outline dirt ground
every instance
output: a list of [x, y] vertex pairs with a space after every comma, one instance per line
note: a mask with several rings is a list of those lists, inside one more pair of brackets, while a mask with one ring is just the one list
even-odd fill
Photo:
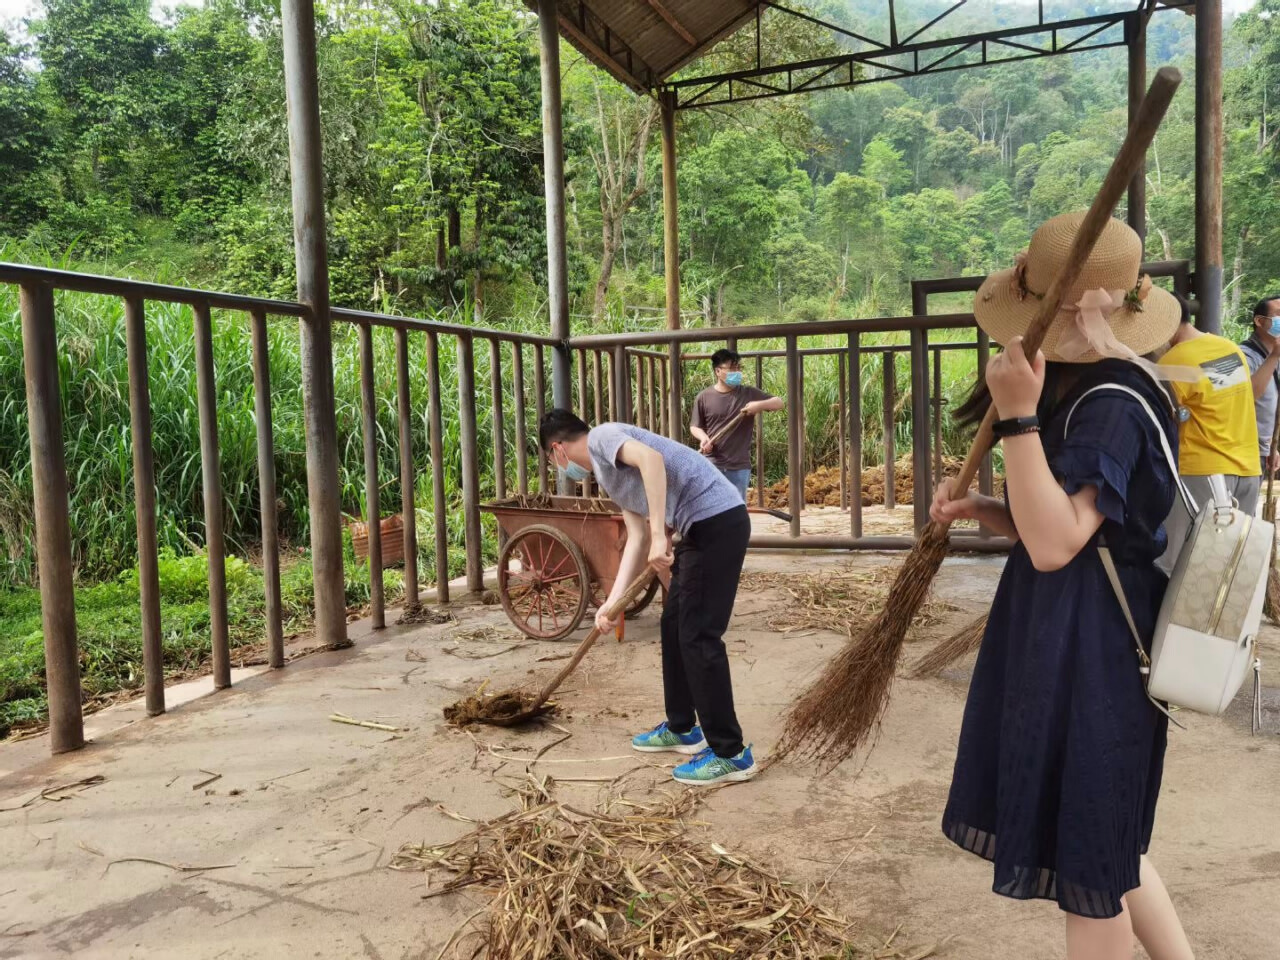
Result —
[[[468, 829], [436, 807], [483, 819], [511, 809], [500, 780], [521, 777], [536, 751], [562, 736], [554, 730], [454, 732], [441, 722], [441, 708], [487, 679], [504, 687], [551, 673], [570, 646], [514, 640], [499, 608], [461, 605], [456, 625], [389, 628], [371, 636], [366, 624], [353, 624], [354, 649], [310, 656], [278, 672], [249, 675], [230, 690], [198, 699], [151, 721], [121, 706], [94, 718], [95, 742], [77, 754], [50, 759], [42, 737], [0, 749], [0, 957], [436, 959], [453, 930], [486, 903], [478, 890], [425, 901], [423, 876], [386, 868], [402, 843], [451, 840]], [[1009, 902], [990, 893], [990, 867], [946, 842], [939, 831], [969, 671], [964, 662], [936, 681], [899, 680], [877, 747], [825, 777], [810, 767], [779, 763], [751, 782], [714, 792], [698, 815], [697, 836], [769, 864], [794, 881], [828, 885], [830, 899], [861, 927], [909, 956], [932, 944], [951, 960], [1044, 960], [1063, 956], [1060, 914], [1054, 904]], [[1153, 851], [1202, 960], [1261, 960], [1278, 956], [1280, 913], [1280, 690], [1267, 688], [1264, 735], [1250, 737], [1245, 700], [1223, 718], [1188, 717], [1190, 730], [1173, 732]], [[561, 725], [573, 735], [532, 765], [563, 796], [588, 805], [606, 788], [636, 796], [671, 787], [665, 771], [627, 748], [628, 736], [661, 718], [656, 608], [629, 624], [626, 642], [602, 641], [563, 690]], [[765, 625], [782, 595], [760, 590], [740, 597], [729, 639], [740, 717], [760, 756], [768, 756], [786, 706], [843, 639], [828, 632], [776, 633]], [[985, 607], [1000, 569], [999, 558], [955, 558], [943, 567], [936, 594], [956, 606], [945, 623], [907, 645], [912, 660]], [[804, 570], [885, 563], [887, 557], [804, 556]], [[779, 553], [750, 556], [754, 571], [796, 572], [799, 556]], [[334, 723], [333, 712], [402, 728], [395, 733]], [[41, 799], [40, 790], [97, 776], [103, 781]], [[1280, 662], [1276, 633], [1267, 632], [1271, 661]], [[501, 631], [482, 640], [469, 631], [486, 624]]]

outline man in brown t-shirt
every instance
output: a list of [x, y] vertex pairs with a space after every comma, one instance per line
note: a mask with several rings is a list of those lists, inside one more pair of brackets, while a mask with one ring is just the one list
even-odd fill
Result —
[[[691, 418], [691, 433], [700, 443], [700, 449], [738, 490], [744, 500], [750, 479], [751, 455], [755, 415], [762, 412], [780, 410], [784, 405], [783, 400], [754, 387], [743, 385], [739, 354], [727, 349], [720, 349], [711, 358], [715, 383], [700, 393], [695, 400]], [[711, 439], [740, 412], [744, 413], [743, 421], [713, 445]]]

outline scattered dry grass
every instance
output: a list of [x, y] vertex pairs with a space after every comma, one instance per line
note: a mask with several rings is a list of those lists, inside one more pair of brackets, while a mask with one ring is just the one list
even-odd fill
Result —
[[933, 954], [933, 946], [902, 953], [882, 940], [854, 936], [852, 924], [821, 902], [826, 885], [811, 894], [724, 848], [689, 836], [687, 818], [702, 799], [691, 791], [643, 802], [616, 798], [600, 812], [587, 812], [554, 799], [546, 781], [531, 781], [517, 788], [518, 810], [479, 825], [461, 838], [443, 846], [404, 845], [391, 863], [394, 868], [452, 875], [425, 894], [434, 898], [477, 885], [494, 897], [455, 932], [439, 955], [530, 960], [634, 960], [679, 957], [691, 960], [766, 958], [869, 960], [874, 957], [920, 960]]
[[[766, 616], [765, 625], [778, 632], [790, 633], [805, 629], [831, 630], [851, 638], [863, 630], [884, 607], [891, 586], [898, 573], [898, 565], [869, 569], [826, 570], [804, 574], [747, 573], [741, 578], [740, 593], [753, 593], [763, 590], [776, 590], [789, 594], [797, 603], [780, 606]], [[921, 605], [911, 624], [913, 629], [929, 628], [942, 622], [946, 614], [960, 609], [943, 601], [930, 600]]]

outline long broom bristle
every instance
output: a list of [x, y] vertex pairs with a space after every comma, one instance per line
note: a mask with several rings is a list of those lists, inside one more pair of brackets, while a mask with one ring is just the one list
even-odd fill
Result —
[[848, 758], [877, 731], [888, 702], [896, 667], [907, 631], [925, 599], [948, 550], [947, 528], [933, 522], [928, 526], [903, 563], [887, 597], [884, 608], [863, 635], [850, 641], [789, 710], [781, 743], [775, 752], [780, 756], [796, 753], [831, 768]]
[[979, 647], [985, 634], [989, 614], [985, 613], [951, 636], [938, 643], [928, 654], [919, 659], [911, 670], [910, 676], [915, 679], [920, 679], [936, 677], [946, 668]]
[[1280, 625], [1280, 574], [1273, 565], [1269, 568], [1267, 585], [1264, 602], [1264, 616], [1272, 622]]

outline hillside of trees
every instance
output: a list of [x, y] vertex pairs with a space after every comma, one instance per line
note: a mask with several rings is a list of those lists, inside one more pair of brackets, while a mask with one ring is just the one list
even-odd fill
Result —
[[[680, 114], [681, 263], [686, 305], [704, 309], [711, 323], [903, 313], [910, 278], [983, 272], [1007, 262], [1041, 219], [1088, 202], [1124, 132], [1125, 51], [1114, 49]], [[294, 295], [279, 9], [264, 0], [210, 0], [153, 20], [149, 0], [47, 0], [43, 16], [0, 33], [0, 226], [8, 260], [39, 252], [112, 270], [284, 297]], [[518, 0], [375, 0], [324, 6], [320, 61], [334, 300], [411, 313], [458, 307], [493, 324], [539, 311], [545, 282], [536, 22]], [[620, 87], [566, 46], [564, 65], [572, 285], [577, 323], [617, 323], [622, 307], [662, 304], [661, 185], [656, 106]], [[1263, 0], [1227, 28], [1226, 301], [1230, 315], [1280, 281], [1275, 179], [1280, 40], [1272, 20], [1280, 0]], [[1188, 77], [1149, 159], [1148, 253], [1152, 258], [1189, 257], [1193, 241], [1193, 18], [1169, 10], [1152, 18], [1148, 64], [1177, 63]], [[766, 51], [830, 49], [840, 42], [827, 32], [772, 12], [765, 17]], [[809, 11], [871, 35], [884, 34], [883, 5], [873, 0], [811, 0]], [[934, 29], [942, 35], [1028, 18], [1030, 7], [1002, 4], [958, 12]], [[753, 36], [724, 43], [707, 63], [730, 67], [755, 52]], [[1046, 15], [1083, 15], [1098, 9], [1072, 2], [1046, 4]], [[917, 27], [948, 6], [931, 0], [909, 10]]]

